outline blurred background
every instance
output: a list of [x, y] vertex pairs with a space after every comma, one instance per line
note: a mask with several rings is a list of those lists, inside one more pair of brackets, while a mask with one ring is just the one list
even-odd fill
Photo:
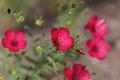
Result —
[[[120, 78], [120, 31], [119, 33], [120, 27], [120, 0], [83, 0], [82, 4], [81, 1], [82, 0], [0, 0], [0, 38], [2, 38], [4, 34], [5, 31], [12, 28], [13, 29], [17, 30], [18, 29], [24, 29], [26, 25], [30, 27], [30, 30], [29, 30], [32, 34], [34, 39], [40, 36], [44, 33], [45, 33], [45, 37], [46, 39], [50, 39], [51, 36], [50, 33], [51, 28], [55, 26], [62, 26], [66, 27], [70, 29], [72, 33], [81, 35], [81, 42], [80, 40], [81, 45], [80, 45], [85, 51], [87, 54], [87, 48], [86, 50], [85, 43], [86, 41], [89, 37], [89, 35], [87, 35], [84, 29], [84, 26], [88, 21], [92, 15], [96, 15], [100, 17], [101, 19], [105, 19], [108, 23], [108, 33], [105, 40], [111, 44], [111, 52], [107, 54], [107, 59], [100, 61], [96, 59], [92, 58], [88, 55], [83, 55], [79, 61], [75, 61], [85, 65], [86, 65], [88, 70], [92, 73], [92, 72], [96, 72], [96, 75], [92, 75], [92, 79], [90, 80], [119, 80]], [[14, 15], [19, 13], [23, 15], [25, 19], [23, 22], [19, 23], [17, 23], [15, 18]], [[44, 22], [40, 26], [35, 24], [36, 19], [39, 19], [41, 17]], [[2, 57], [2, 53], [0, 56], [1, 57]], [[1, 74], [2, 74], [2, 70], [0, 69], [1, 70]], [[55, 79], [53, 80], [57, 80], [59, 79]], [[64, 79], [60, 79], [58, 80], [62, 80]]]

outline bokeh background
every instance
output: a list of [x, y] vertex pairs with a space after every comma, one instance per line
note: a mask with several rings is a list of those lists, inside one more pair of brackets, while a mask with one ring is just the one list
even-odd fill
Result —
[[[51, 28], [55, 26], [55, 24], [59, 24], [60, 26], [64, 26], [68, 28], [75, 34], [80, 34], [81, 36], [81, 42], [80, 40], [81, 45], [80, 45], [85, 51], [86, 55], [82, 56], [79, 61], [75, 61], [87, 66], [87, 68], [91, 73], [95, 71], [96, 75], [92, 75], [92, 79], [90, 80], [119, 80], [120, 78], [120, 31], [120, 0], [84, 0], [84, 4], [76, 10], [77, 12], [65, 20], [68, 22], [64, 22], [64, 17], [69, 15], [65, 15], [70, 8], [71, 10], [71, 6], [74, 2], [76, 4], [80, 2], [82, 0], [0, 0], [0, 38], [2, 38], [4, 34], [5, 31], [11, 28], [14, 29], [22, 29], [27, 25], [31, 28], [30, 32], [31, 32], [34, 38], [36, 38], [40, 36], [44, 33], [45, 33], [45, 37], [46, 39], [50, 39], [50, 32]], [[87, 54], [87, 50], [85, 46], [85, 43], [86, 41], [90, 36], [86, 34], [85, 29], [84, 31], [84, 26], [89, 19], [92, 15], [96, 15], [104, 19], [108, 22], [108, 33], [105, 40], [111, 44], [111, 52], [109, 52], [106, 59], [102, 61], [92, 58], [88, 55]], [[20, 12], [18, 11], [22, 11], [24, 16], [25, 16], [25, 21], [19, 24], [17, 24], [15, 19], [12, 14], [14, 13], [12, 12]], [[35, 20], [40, 17], [41, 16], [43, 17], [44, 23], [40, 26], [35, 25]], [[11, 9], [11, 12], [12, 13], [8, 14], [7, 10], [10, 9]], [[4, 74], [3, 70], [1, 68], [0, 70], [1, 74]], [[3, 58], [2, 53], [0, 54], [0, 58]], [[59, 80], [63, 80], [64, 79], [59, 78]], [[58, 79], [53, 78], [55, 79], [53, 80], [58, 80]], [[30, 41], [29, 37], [28, 40]]]

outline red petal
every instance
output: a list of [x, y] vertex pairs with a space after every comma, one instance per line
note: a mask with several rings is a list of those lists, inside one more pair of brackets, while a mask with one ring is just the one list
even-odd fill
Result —
[[90, 39], [86, 42], [86, 45], [88, 48], [92, 48], [93, 47], [93, 43], [91, 39]]
[[97, 52], [96, 54], [94, 51], [90, 50], [89, 50], [89, 52], [88, 52], [91, 57], [96, 57]]
[[90, 80], [90, 74], [87, 70], [83, 70], [79, 76], [78, 75], [78, 80]]
[[61, 50], [62, 51], [66, 51], [70, 49], [68, 47], [63, 45], [59, 45], [58, 47], [57, 45], [57, 49]]
[[93, 25], [92, 24], [88, 22], [85, 27], [86, 29], [90, 30]]
[[106, 57], [106, 53], [104, 52], [99, 52], [96, 57], [100, 60], [104, 60]]
[[65, 38], [65, 39], [60, 41], [60, 44], [65, 46], [69, 48], [73, 46], [74, 42], [73, 38], [72, 37], [69, 37]]
[[20, 30], [16, 32], [16, 39], [17, 41], [21, 41], [24, 40], [25, 36], [25, 35], [24, 31]]
[[59, 33], [59, 37], [58, 35], [59, 39], [63, 39], [70, 36], [70, 33], [68, 29], [66, 28], [60, 28]]
[[80, 54], [85, 55], [84, 51], [80, 49], [76, 51]]
[[58, 34], [59, 32], [57, 28], [53, 28], [51, 31], [52, 39], [52, 41], [55, 45], [57, 38], [58, 40]]
[[2, 39], [2, 42], [1, 42], [4, 47], [6, 48], [10, 47], [11, 43], [8, 39]]
[[95, 37], [97, 37], [100, 36], [98, 37], [105, 36], [107, 33], [107, 29], [106, 31], [107, 25], [107, 24], [104, 20], [100, 20], [96, 25], [96, 31], [91, 34]]
[[18, 52], [19, 51], [18, 47], [14, 47], [12, 46], [8, 49], [12, 52]]
[[108, 43], [104, 43], [101, 47], [101, 50], [104, 52], [109, 52], [110, 50], [111, 49], [109, 44]]
[[7, 30], [5, 33], [6, 38], [9, 40], [14, 40], [15, 38], [15, 32], [12, 30]]
[[68, 69], [70, 68], [65, 68], [64, 71], [64, 76], [68, 78], [70, 80], [72, 80], [73, 75], [72, 70]]
[[80, 64], [74, 64], [73, 67], [73, 74], [75, 75], [79, 75], [83, 69], [83, 66]]
[[90, 20], [90, 23], [95, 26], [98, 21], [99, 20], [97, 16], [92, 16]]
[[26, 41], [20, 41], [19, 43], [18, 41], [18, 46], [16, 46], [20, 49], [24, 49], [26, 47], [27, 43]]
[[68, 50], [73, 46], [74, 42], [73, 38], [72, 37], [68, 37], [63, 40], [60, 40], [58, 39], [60, 43], [60, 45], [58, 47], [59, 50], [66, 51]]
[[101, 30], [102, 31], [106, 30], [107, 26], [107, 24], [105, 20], [101, 20], [96, 24], [97, 30]]

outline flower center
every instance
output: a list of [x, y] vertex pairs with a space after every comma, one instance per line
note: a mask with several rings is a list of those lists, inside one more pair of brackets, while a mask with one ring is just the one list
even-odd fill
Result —
[[16, 41], [12, 41], [11, 44], [13, 46], [17, 46], [17, 42]]
[[75, 77], [74, 75], [73, 80], [78, 80], [76, 75]]
[[57, 39], [56, 44], [57, 45], [61, 44], [60, 43]]
[[97, 46], [94, 46], [93, 49], [94, 52], [99, 52], [99, 50]]
[[95, 26], [93, 26], [92, 29], [93, 32], [97, 31], [96, 30]]

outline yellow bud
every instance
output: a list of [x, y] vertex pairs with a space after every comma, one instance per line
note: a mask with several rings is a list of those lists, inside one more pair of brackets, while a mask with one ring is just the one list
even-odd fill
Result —
[[67, 14], [68, 12], [68, 15], [73, 15], [74, 13], [74, 9], [69, 9], [71, 10], [68, 10]]
[[37, 26], [41, 26], [44, 22], [41, 18], [40, 19], [36, 19], [35, 23]]
[[4, 80], [4, 77], [0, 75], [0, 80]]
[[17, 74], [17, 71], [16, 70], [12, 70], [12, 74], [15, 78]]
[[69, 25], [71, 24], [71, 21], [67, 21], [66, 24]]
[[37, 46], [36, 49], [37, 52], [41, 52], [42, 51], [42, 47], [41, 46]]
[[69, 11], [68, 14], [71, 15], [74, 13], [71, 11]]
[[23, 15], [22, 15], [18, 17], [18, 21], [21, 22], [23, 22], [25, 19]]

